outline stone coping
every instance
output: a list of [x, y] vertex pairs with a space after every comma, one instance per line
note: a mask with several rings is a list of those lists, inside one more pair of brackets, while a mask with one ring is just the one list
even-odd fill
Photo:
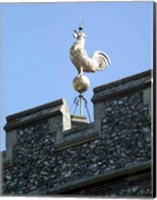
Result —
[[126, 93], [133, 92], [136, 90], [152, 86], [151, 85], [151, 74], [152, 70], [148, 70], [141, 73], [121, 79], [117, 81], [112, 82], [108, 84], [107, 84], [94, 88], [94, 95], [92, 99], [93, 104], [94, 103], [110, 98], [115, 98], [115, 96], [120, 96], [118, 95], [125, 94], [126, 96]]
[[101, 125], [94, 123], [89, 123], [91, 124], [87, 124], [75, 127], [69, 130], [62, 132], [57, 132], [57, 140], [55, 145], [56, 151], [62, 150], [67, 148], [82, 144], [93, 140], [98, 139], [101, 137], [101, 132], [99, 126]]
[[72, 129], [64, 131], [64, 135], [66, 136], [77, 133], [81, 131], [86, 131], [90, 129], [93, 129], [94, 128], [96, 124], [94, 122], [92, 123], [86, 124], [72, 128]]
[[[109, 98], [115, 98], [115, 96], [120, 96], [118, 95], [125, 94], [125, 96], [127, 92], [133, 92], [138, 89], [149, 87], [150, 87], [151, 83], [151, 70], [147, 70], [147, 71], [131, 76], [103, 85], [95, 88], [94, 91], [94, 95], [92, 99], [93, 104], [94, 103], [99, 102]], [[57, 115], [62, 113], [61, 109], [64, 104], [66, 112], [69, 113], [68, 108], [64, 99], [60, 99], [46, 104], [41, 105], [37, 107], [20, 112], [6, 117], [7, 123], [4, 128], [7, 131], [20, 126], [20, 125], [24, 126], [23, 125], [41, 120], [44, 118], [46, 118]]]
[[104, 182], [108, 183], [109, 181], [113, 183], [115, 180], [119, 180], [126, 179], [129, 177], [138, 176], [142, 175], [143, 177], [143, 173], [151, 173], [151, 162], [150, 160], [146, 162], [137, 163], [133, 163], [129, 166], [115, 171], [102, 173], [101, 174], [90, 177], [85, 178], [74, 181], [71, 183], [67, 183], [63, 185], [56, 187], [53, 189], [49, 189], [49, 191], [46, 191], [47, 196], [48, 195], [53, 194], [62, 194], [67, 193], [65, 194], [70, 194], [71, 191], [75, 191], [81, 189], [81, 188], [85, 189], [85, 187], [91, 187], [92, 185], [96, 185], [97, 183]]
[[61, 108], [62, 110], [62, 106], [65, 106], [67, 110], [67, 108], [66, 103], [64, 99], [60, 99], [46, 104], [44, 104], [42, 105], [37, 107], [20, 112], [9, 116], [5, 119], [7, 119], [7, 123], [4, 128], [7, 131], [17, 127], [22, 126], [26, 124], [30, 124], [43, 119], [46, 118], [57, 115], [62, 113]]
[[71, 115], [71, 120], [74, 120], [86, 122], [86, 117], [85, 116], [75, 115]]

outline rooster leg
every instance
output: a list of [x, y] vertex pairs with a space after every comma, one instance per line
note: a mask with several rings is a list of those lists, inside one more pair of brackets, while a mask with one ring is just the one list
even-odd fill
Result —
[[78, 70], [78, 76], [81, 76], [83, 73], [83, 67], [80, 67]]

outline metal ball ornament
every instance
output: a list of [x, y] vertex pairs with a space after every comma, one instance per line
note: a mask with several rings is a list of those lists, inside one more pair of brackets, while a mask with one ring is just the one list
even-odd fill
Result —
[[81, 74], [81, 75], [76, 76], [73, 81], [73, 86], [76, 91], [80, 93], [82, 93], [86, 91], [89, 87], [90, 86], [90, 82], [88, 78], [85, 76]]

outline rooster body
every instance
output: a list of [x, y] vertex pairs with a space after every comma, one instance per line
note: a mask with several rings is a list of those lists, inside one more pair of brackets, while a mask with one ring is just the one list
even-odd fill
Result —
[[82, 28], [79, 28], [79, 31], [74, 31], [74, 36], [77, 40], [76, 41], [73, 45], [70, 50], [70, 57], [72, 62], [75, 66], [77, 68], [78, 72], [79, 75], [83, 73], [83, 71], [86, 72], [95, 72], [100, 70], [104, 70], [111, 62], [109, 58], [105, 53], [100, 51], [96, 51], [93, 55], [92, 58], [88, 57], [86, 50], [84, 49], [85, 43], [85, 39], [86, 35], [83, 33]]

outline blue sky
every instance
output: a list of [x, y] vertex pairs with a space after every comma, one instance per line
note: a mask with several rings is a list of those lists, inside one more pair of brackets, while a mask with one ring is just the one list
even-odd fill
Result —
[[5, 135], [3, 128], [6, 122], [6, 116], [50, 102], [61, 98], [65, 98], [70, 110], [74, 99], [77, 95], [72, 86], [72, 82], [77, 73], [76, 69], [72, 64], [69, 57], [69, 50], [75, 40], [73, 37], [73, 30], [79, 27], [81, 15], [85, 24], [83, 24], [85, 34], [87, 35], [85, 47], [89, 56], [92, 56], [93, 52], [97, 50], [101, 50], [107, 53], [111, 60], [111, 64], [104, 72], [90, 73], [84, 73], [90, 79], [91, 85], [88, 91], [84, 94], [88, 102], [90, 113], [93, 119], [93, 106], [90, 100], [93, 95], [93, 88], [152, 68], [152, 44], [153, 40], [152, 36], [153, 2], [95, 2], [93, 3], [27, 3], [1, 4], [1, 74], [1, 91], [2, 95], [1, 112], [1, 149], [5, 149]]

